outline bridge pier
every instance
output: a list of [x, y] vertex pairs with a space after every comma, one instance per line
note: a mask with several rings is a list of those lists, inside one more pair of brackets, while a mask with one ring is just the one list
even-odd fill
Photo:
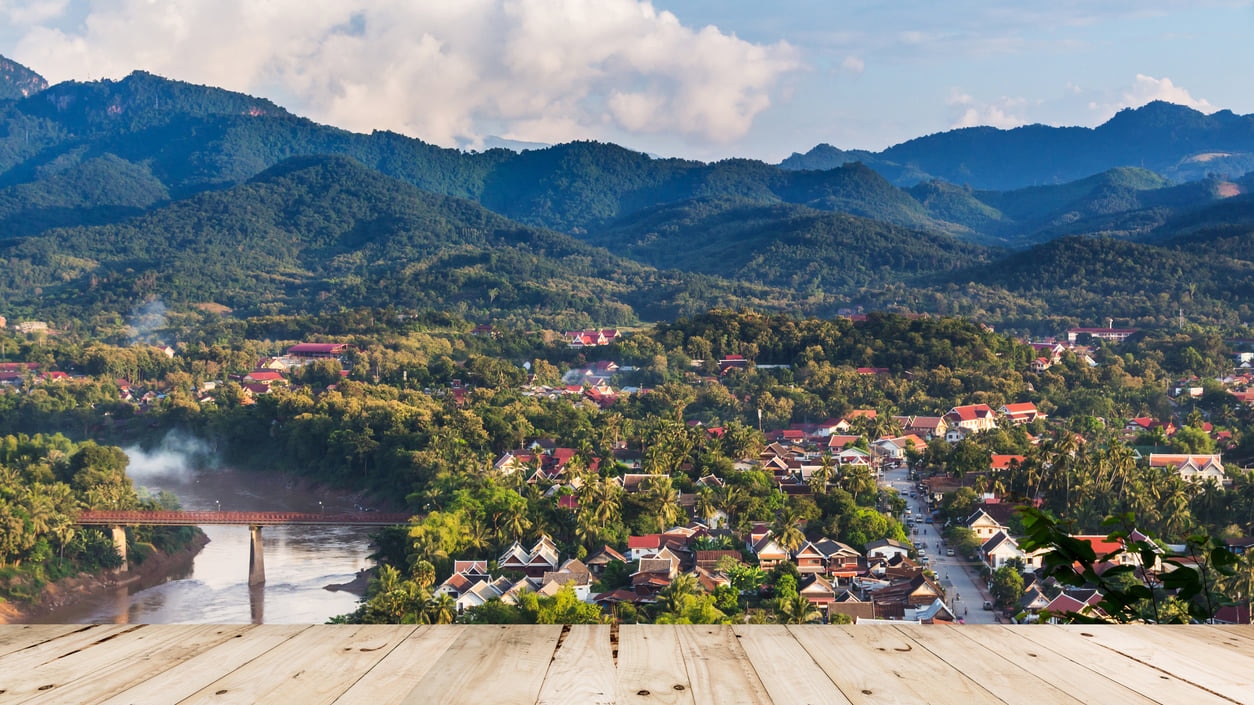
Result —
[[122, 564], [117, 570], [120, 572], [127, 572], [128, 568], [127, 539], [124, 526], [116, 525], [111, 527], [111, 532], [115, 550], [122, 560]]
[[264, 560], [261, 525], [249, 525], [250, 537], [249, 580], [249, 585], [259, 585], [265, 583]]

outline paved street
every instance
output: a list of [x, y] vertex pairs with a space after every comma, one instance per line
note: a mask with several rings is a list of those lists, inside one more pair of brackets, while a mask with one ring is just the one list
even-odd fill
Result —
[[940, 533], [940, 526], [924, 523], [929, 513], [920, 496], [910, 497], [915, 488], [908, 479], [908, 469], [904, 468], [886, 471], [881, 480], [882, 486], [895, 488], [906, 501], [917, 521], [918, 535], [909, 535], [916, 547], [924, 550], [931, 560], [929, 565], [946, 591], [949, 603], [956, 616], [970, 624], [990, 624], [996, 621], [994, 612], [982, 610], [984, 600], [991, 599], [979, 578], [978, 565], [960, 556], [947, 557]]

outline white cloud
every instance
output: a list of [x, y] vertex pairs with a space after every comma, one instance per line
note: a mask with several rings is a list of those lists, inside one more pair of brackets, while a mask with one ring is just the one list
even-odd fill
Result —
[[26, 2], [15, 2], [7, 0], [0, 0], [0, 19], [5, 25], [17, 26], [33, 25], [57, 18], [65, 12], [68, 0], [33, 0]]
[[[39, 13], [28, 3], [27, 27], [12, 56], [52, 80], [120, 77], [136, 69], [271, 97], [296, 112], [353, 130], [391, 129], [445, 145], [479, 142], [487, 133], [543, 142], [638, 133], [672, 132], [712, 145], [744, 137], [756, 116], [768, 107], [782, 77], [802, 67], [798, 50], [786, 43], [754, 44], [711, 26], [695, 29], [645, 0], [464, 0], [415, 4], [410, 0], [198, 0], [115, 0], [95, 4], [82, 17], [56, 20], [65, 0], [47, 0]], [[15, 16], [16, 6], [0, 0], [0, 18]]]
[[1029, 104], [1025, 98], [1002, 97], [990, 102], [977, 101], [974, 97], [957, 89], [951, 89], [950, 96], [945, 103], [958, 111], [958, 116], [951, 124], [950, 128], [957, 128], [981, 126], [990, 126], [1005, 129], [1021, 126], [1029, 122], [1021, 112]]
[[865, 63], [863, 59], [857, 56], [849, 55], [841, 63], [841, 68], [845, 71], [850, 73], [859, 74], [863, 73], [865, 69]]
[[1204, 99], [1194, 98], [1185, 88], [1175, 85], [1170, 78], [1164, 77], [1159, 79], [1143, 74], [1137, 74], [1132, 89], [1123, 94], [1121, 107], [1139, 107], [1153, 101], [1159, 100], [1186, 106], [1208, 114], [1219, 109]]

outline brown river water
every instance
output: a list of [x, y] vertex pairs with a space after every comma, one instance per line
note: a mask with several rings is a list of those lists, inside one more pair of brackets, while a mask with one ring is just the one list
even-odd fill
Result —
[[[211, 542], [186, 565], [177, 566], [156, 585], [132, 585], [92, 596], [36, 619], [43, 623], [323, 623], [334, 616], [355, 610], [359, 596], [351, 592], [327, 590], [325, 586], [348, 583], [374, 563], [366, 558], [371, 551], [369, 527], [263, 527], [263, 537], [266, 584], [249, 589], [249, 532], [247, 526], [206, 526], [202, 528]], [[167, 473], [142, 473], [135, 477], [135, 485], [174, 492], [187, 510], [338, 512], [354, 512], [359, 498], [305, 485], [276, 474], [262, 474], [228, 470], [182, 471]]]

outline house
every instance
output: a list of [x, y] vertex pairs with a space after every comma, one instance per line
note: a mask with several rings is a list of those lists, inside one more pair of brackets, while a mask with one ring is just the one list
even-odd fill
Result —
[[540, 578], [547, 572], [556, 570], [560, 559], [556, 546], [548, 536], [542, 536], [530, 551], [525, 551], [517, 540], [499, 556], [497, 563], [500, 570], [505, 571], [519, 571], [524, 573], [529, 577]]
[[944, 417], [918, 416], [912, 416], [903, 425], [903, 432], [929, 440], [944, 437], [949, 424]]
[[869, 542], [866, 546], [866, 555], [868, 559], [875, 557], [886, 559], [896, 556], [908, 556], [911, 550], [909, 546], [893, 539], [884, 538]]
[[979, 551], [982, 558], [989, 568], [995, 570], [1015, 559], [1021, 560], [1026, 569], [1034, 569], [1040, 566], [1040, 557], [1042, 552], [1026, 553], [1020, 548], [1016, 540], [1004, 531], [998, 531], [981, 546]]
[[1211, 478], [1222, 483], [1226, 477], [1220, 454], [1207, 455], [1171, 454], [1150, 453], [1149, 464], [1151, 468], [1162, 468], [1172, 470], [1183, 479], [1195, 482], [1203, 482]]
[[996, 472], [1009, 470], [1025, 462], [1026, 457], [1021, 455], [993, 454], [991, 457], [990, 470]]
[[810, 574], [802, 577], [798, 585], [798, 592], [812, 604], [817, 607], [825, 614], [829, 605], [836, 600], [836, 593], [831, 583], [820, 574]]
[[965, 522], [967, 528], [971, 529], [982, 542], [987, 540], [999, 532], [1008, 533], [1008, 528], [1005, 523], [995, 518], [984, 508], [977, 508]]
[[890, 461], [900, 461], [905, 459], [907, 451], [912, 450], [920, 452], [926, 448], [926, 441], [918, 436], [911, 434], [893, 438], [884, 438], [875, 442], [872, 446], [882, 459]]
[[639, 561], [646, 558], [651, 558], [657, 555], [661, 548], [661, 534], [651, 534], [643, 536], [628, 536], [628, 556], [631, 561]]
[[270, 385], [276, 382], [281, 382], [286, 381], [280, 372], [272, 370], [255, 370], [243, 376], [243, 382], [248, 383], [254, 383]]
[[1038, 357], [1029, 364], [1029, 368], [1032, 372], [1041, 373], [1049, 369], [1054, 363], [1046, 357]]
[[876, 613], [882, 618], [890, 618], [902, 619], [906, 618], [907, 611], [931, 605], [938, 599], [944, 599], [943, 590], [933, 581], [925, 575], [921, 573], [909, 580], [896, 582], [872, 592], [872, 600], [876, 606]]
[[874, 619], [876, 616], [874, 603], [860, 598], [850, 590], [844, 590], [837, 595], [834, 601], [827, 606], [828, 617], [837, 614], [841, 614], [851, 617], [856, 621]]
[[809, 574], [821, 574], [826, 572], [827, 564], [826, 555], [811, 542], [809, 540], [794, 553], [793, 560], [798, 570], [802, 575]]
[[586, 558], [584, 562], [592, 574], [599, 577], [607, 566], [614, 561], [618, 561], [625, 564], [629, 562], [627, 558], [611, 547], [606, 545]]
[[1079, 337], [1086, 334], [1096, 340], [1102, 340], [1116, 343], [1120, 343], [1138, 332], [1138, 329], [1128, 328], [1093, 328], [1079, 327], [1068, 329], [1067, 334], [1067, 341], [1072, 344], [1076, 343]]
[[561, 587], [570, 586], [574, 589], [575, 594], [578, 599], [585, 602], [591, 601], [592, 573], [586, 565], [577, 559], [568, 559], [558, 570], [544, 573], [541, 583], [541, 592], [547, 594]]
[[789, 553], [768, 533], [754, 545], [752, 549], [758, 559], [759, 565], [763, 570], [770, 570], [789, 559]]
[[1045, 415], [1038, 410], [1034, 403], [1028, 402], [1004, 404], [998, 411], [1005, 416], [1013, 423], [1017, 425], [1029, 423], [1039, 418], [1044, 419]]
[[288, 348], [286, 352], [288, 356], [305, 360], [314, 359], [339, 359], [353, 347], [343, 343], [299, 343]]
[[569, 348], [582, 348], [608, 345], [620, 337], [620, 333], [615, 329], [587, 329], [589, 330], [569, 331], [564, 333], [564, 338]]
[[997, 422], [997, 414], [986, 404], [963, 405], [954, 407], [943, 416], [949, 430], [956, 427], [971, 433], [986, 431], [996, 428]]
[[855, 549], [847, 544], [827, 538], [823, 538], [813, 543], [814, 547], [825, 556], [826, 573], [838, 579], [844, 578], [848, 579], [866, 573], [868, 565], [865, 557]]
[[922, 624], [951, 624], [958, 620], [953, 612], [940, 598], [936, 598], [930, 605], [915, 607], [913, 615], [906, 611], [905, 618]]

